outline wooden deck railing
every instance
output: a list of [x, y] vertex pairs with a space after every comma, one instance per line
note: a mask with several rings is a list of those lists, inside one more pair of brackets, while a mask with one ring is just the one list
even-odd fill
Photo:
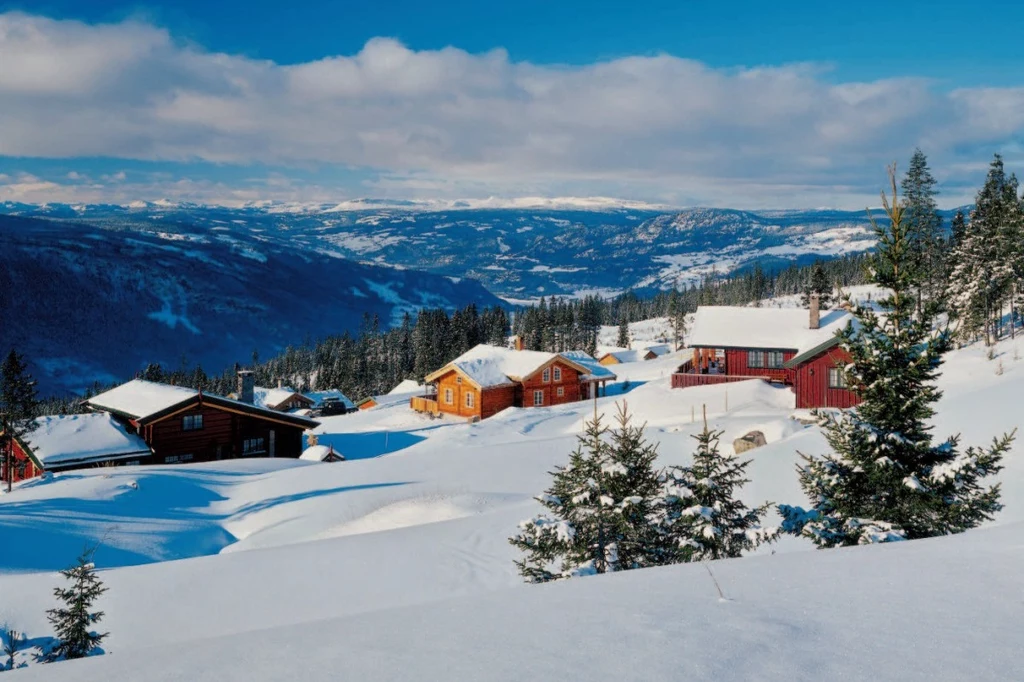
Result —
[[436, 415], [440, 413], [438, 403], [435, 396], [413, 396], [410, 400], [410, 406], [414, 411]]
[[672, 374], [671, 381], [672, 388], [685, 388], [698, 386], [713, 385], [743, 381], [755, 380], [759, 379], [768, 380], [768, 377], [746, 376], [740, 376], [720, 374], [677, 373]]

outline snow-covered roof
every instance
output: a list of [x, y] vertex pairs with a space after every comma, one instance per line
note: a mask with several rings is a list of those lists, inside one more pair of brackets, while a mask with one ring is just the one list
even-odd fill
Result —
[[288, 387], [274, 388], [254, 387], [253, 396], [255, 405], [260, 407], [269, 408], [273, 408], [285, 402], [297, 394], [297, 391]]
[[92, 413], [91, 414], [60, 416], [46, 416], [35, 419], [36, 429], [28, 434], [23, 439], [43, 468], [69, 462], [97, 461], [115, 458], [125, 458], [150, 454], [150, 449], [142, 438], [128, 431], [108, 413]]
[[842, 309], [821, 311], [819, 329], [809, 329], [809, 311], [801, 308], [761, 308], [718, 306], [698, 307], [687, 341], [690, 347], [744, 348], [794, 350], [799, 354], [816, 347], [827, 341], [854, 319], [852, 314]]
[[92, 406], [137, 418], [145, 418], [181, 403], [195, 396], [199, 392], [194, 389], [136, 379], [87, 400]]
[[343, 458], [340, 454], [328, 446], [324, 445], [313, 445], [304, 450], [299, 458], [300, 460], [322, 462], [332, 453], [336, 456]]
[[323, 390], [325, 391], [308, 392], [302, 395], [312, 400], [314, 404], [314, 408], [319, 408], [323, 406], [324, 401], [332, 399], [341, 401], [348, 409], [354, 409], [355, 405], [348, 397], [339, 390]]
[[[143, 421], [195, 398], [200, 393], [194, 389], [136, 379], [89, 399], [87, 403], [94, 408], [119, 414]], [[269, 408], [211, 394], [204, 394], [204, 399], [208, 398], [210, 403], [246, 410], [249, 414], [260, 414], [300, 426], [311, 428], [317, 425], [315, 421], [304, 417], [275, 411]]]
[[423, 388], [417, 381], [410, 379], [406, 379], [394, 387], [387, 395], [404, 395], [421, 391]]
[[[553, 360], [558, 358], [560, 354], [536, 351], [516, 350], [484, 344], [480, 344], [457, 358], [440, 370], [428, 375], [427, 379], [432, 380], [452, 368], [457, 368], [479, 386], [483, 388], [506, 385], [525, 378], [531, 375]], [[562, 359], [573, 362], [567, 358]]]
[[599, 361], [584, 351], [579, 350], [562, 352], [562, 356], [586, 368], [588, 373], [580, 377], [582, 381], [592, 381], [613, 380], [617, 378], [615, 374], [605, 366], [601, 365]]

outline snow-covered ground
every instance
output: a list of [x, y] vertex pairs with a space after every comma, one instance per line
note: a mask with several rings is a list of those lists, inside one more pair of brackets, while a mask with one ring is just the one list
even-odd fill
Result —
[[[727, 599], [720, 600], [706, 567], [693, 565], [594, 577], [546, 586], [524, 586], [511, 563], [517, 552], [507, 542], [518, 522], [539, 510], [532, 497], [548, 486], [550, 469], [566, 460], [593, 402], [545, 408], [513, 409], [477, 424], [418, 415], [401, 403], [323, 420], [319, 442], [332, 445], [350, 460], [335, 464], [255, 460], [185, 466], [86, 470], [23, 485], [0, 499], [0, 621], [40, 639], [52, 634], [44, 613], [60, 580], [53, 571], [70, 563], [85, 544], [101, 543], [95, 557], [110, 591], [101, 598], [109, 656], [24, 670], [25, 679], [183, 680], [372, 679], [815, 679], [1015, 679], [1024, 578], [1024, 461], [1016, 445], [1001, 475], [1006, 508], [991, 526], [954, 537], [877, 547], [822, 551], [791, 537], [750, 557], [710, 565]], [[817, 429], [795, 420], [791, 392], [755, 382], [672, 391], [667, 378], [686, 353], [613, 367], [621, 379], [595, 407], [609, 416], [623, 399], [659, 445], [662, 464], [688, 462], [702, 405], [714, 427], [724, 429], [723, 445], [756, 428], [770, 444], [751, 452], [750, 482], [741, 493], [747, 502], [804, 503], [794, 472], [799, 452], [821, 452], [826, 446]], [[981, 444], [1022, 422], [1017, 399], [1024, 387], [1024, 361], [1007, 340], [994, 361], [978, 346], [949, 355], [935, 435], [962, 432], [965, 444]]]

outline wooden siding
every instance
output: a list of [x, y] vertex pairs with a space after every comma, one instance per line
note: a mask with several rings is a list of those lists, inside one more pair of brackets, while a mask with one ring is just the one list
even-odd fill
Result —
[[[783, 368], [748, 367], [748, 351], [752, 350], [767, 354], [768, 350], [754, 349], [725, 349], [725, 373], [730, 376], [741, 376], [762, 378], [793, 385], [793, 371]], [[795, 351], [788, 350], [782, 351], [784, 363], [796, 356]]]
[[673, 373], [671, 377], [671, 388], [686, 388], [698, 386], [714, 385], [744, 381], [748, 381], [763, 377], [747, 376], [733, 376], [717, 374]]
[[[548, 382], [543, 382], [543, 369], [526, 378], [517, 391], [517, 400], [516, 404], [522, 407], [534, 407], [533, 391], [538, 390], [543, 392], [543, 406], [555, 405], [579, 401], [581, 397], [580, 386], [580, 374], [576, 369], [561, 362], [556, 361], [548, 366], [551, 370]], [[560, 368], [561, 376], [559, 381], [554, 381], [554, 367]], [[559, 387], [565, 388], [561, 397], [556, 394]]]
[[[437, 398], [438, 408], [442, 413], [468, 418], [480, 418], [481, 412], [481, 391], [458, 372], [453, 370], [438, 379], [437, 383]], [[471, 394], [473, 398], [473, 407], [466, 407], [466, 394]], [[448, 403], [445, 399], [447, 390], [451, 390], [452, 402]]]
[[[22, 448], [18, 442], [13, 442], [13, 479], [11, 482], [16, 483], [38, 476], [43, 472], [35, 464]], [[10, 477], [7, 467], [7, 458], [3, 457], [4, 461], [0, 469], [1, 480], [5, 485]]]
[[[153, 450], [152, 463], [184, 463], [236, 458], [245, 456], [264, 457], [270, 456], [271, 440], [271, 431], [274, 431], [273, 455], [277, 457], [296, 458], [302, 453], [303, 428], [265, 420], [256, 415], [244, 415], [222, 410], [211, 404], [204, 403], [151, 425], [143, 426], [140, 433]], [[201, 429], [183, 430], [184, 416], [203, 415], [203, 425]], [[244, 453], [244, 440], [264, 438], [264, 446], [261, 452]]]
[[514, 385], [491, 388], [484, 391], [482, 396], [480, 418], [483, 419], [493, 416], [499, 412], [515, 405], [516, 389]]
[[860, 401], [856, 394], [848, 389], [836, 389], [828, 387], [828, 370], [833, 367], [847, 364], [850, 360], [850, 355], [843, 349], [837, 347], [826, 351], [800, 364], [795, 370], [796, 407], [803, 409], [823, 407], [848, 408], [857, 405]]

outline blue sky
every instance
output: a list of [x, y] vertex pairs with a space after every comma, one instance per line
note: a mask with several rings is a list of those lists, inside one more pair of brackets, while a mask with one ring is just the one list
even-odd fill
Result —
[[710, 204], [744, 207], [861, 206], [880, 184], [887, 161], [905, 159], [917, 144], [929, 154], [949, 205], [968, 199], [993, 152], [1003, 152], [1012, 168], [1024, 155], [1024, 52], [1019, 46], [1024, 7], [1012, 2], [988, 2], [981, 13], [965, 2], [836, 3], [588, 2], [299, 2], [178, 0], [172, 3], [107, 0], [0, 2], [0, 96], [9, 105], [0, 114], [0, 200], [121, 200], [162, 198], [231, 203], [255, 200], [334, 201], [366, 195], [429, 198], [601, 195], [679, 205]]

